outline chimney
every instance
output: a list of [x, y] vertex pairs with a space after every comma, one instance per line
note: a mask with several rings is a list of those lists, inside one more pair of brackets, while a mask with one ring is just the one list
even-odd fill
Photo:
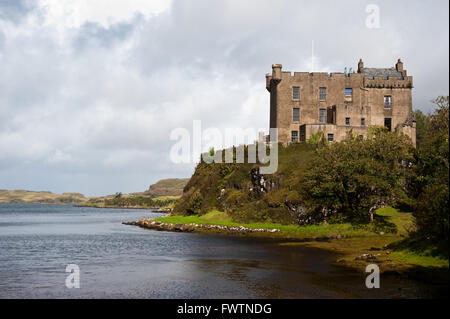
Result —
[[359, 60], [358, 67], [358, 73], [361, 73], [363, 68], [364, 68], [364, 64], [362, 58]]
[[403, 72], [403, 63], [399, 57], [397, 64], [396, 62], [396, 70], [399, 72]]

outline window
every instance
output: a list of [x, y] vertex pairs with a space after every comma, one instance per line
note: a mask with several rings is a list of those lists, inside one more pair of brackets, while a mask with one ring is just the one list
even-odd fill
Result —
[[391, 107], [392, 109], [392, 97], [390, 96], [384, 96], [384, 108], [390, 109]]
[[384, 126], [388, 128], [388, 131], [391, 131], [392, 129], [392, 122], [391, 118], [385, 118], [384, 121]]
[[347, 102], [352, 102], [352, 88], [346, 88], [345, 90], [345, 94], [344, 101]]
[[328, 135], [328, 142], [333, 142], [334, 140], [334, 134], [330, 133]]
[[305, 125], [301, 125], [300, 128], [300, 141], [302, 142], [306, 141], [306, 129]]
[[291, 134], [291, 141], [294, 143], [298, 142], [298, 131], [292, 131]]
[[324, 87], [320, 87], [319, 90], [319, 97], [320, 101], [326, 101], [326, 88]]
[[365, 118], [361, 118], [361, 126], [365, 126]]
[[293, 108], [293, 122], [299, 122], [300, 120], [300, 109], [298, 108]]
[[300, 87], [293, 87], [293, 91], [292, 92], [293, 96], [293, 100], [300, 100]]
[[326, 121], [326, 109], [319, 109], [319, 123], [325, 123]]
[[345, 124], [346, 126], [350, 126], [350, 119], [351, 118], [347, 117], [345, 119]]

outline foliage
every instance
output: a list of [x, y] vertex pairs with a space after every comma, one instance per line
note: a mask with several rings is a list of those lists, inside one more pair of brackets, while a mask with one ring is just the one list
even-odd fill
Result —
[[201, 208], [203, 200], [203, 198], [200, 192], [198, 191], [196, 191], [190, 198], [188, 204], [187, 211], [188, 215], [197, 214], [198, 214], [201, 212]]
[[341, 214], [352, 219], [357, 219], [368, 214], [373, 221], [373, 211], [378, 208], [394, 204], [406, 196], [403, 185], [406, 170], [413, 159], [413, 150], [406, 137], [393, 132], [389, 132], [382, 128], [373, 128], [366, 139], [361, 141], [353, 138], [340, 142], [321, 147], [317, 151], [317, 155], [305, 177], [303, 184], [303, 192], [306, 196], [305, 201], [309, 209], [316, 210], [326, 209], [332, 212]]
[[430, 121], [428, 116], [424, 114], [421, 110], [417, 110], [413, 113], [415, 114], [416, 122], [416, 145], [419, 149], [422, 145], [426, 136], [426, 135], [430, 128]]
[[317, 133], [312, 134], [308, 140], [307, 141], [308, 144], [316, 145], [323, 144], [325, 140], [324, 135], [322, 131], [318, 131]]
[[417, 231], [416, 236], [423, 239], [442, 245], [448, 250], [449, 226], [449, 210], [448, 206], [449, 202], [449, 96], [441, 96], [433, 101], [437, 106], [436, 111], [420, 120], [424, 123], [417, 127], [418, 134], [421, 138], [419, 146], [417, 150], [418, 164], [416, 168], [416, 182], [413, 191], [418, 196], [414, 212], [416, 220]]

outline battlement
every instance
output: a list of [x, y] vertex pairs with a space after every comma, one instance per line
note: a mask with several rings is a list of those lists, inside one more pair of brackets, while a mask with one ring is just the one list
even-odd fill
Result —
[[269, 92], [272, 85], [277, 85], [282, 81], [293, 82], [331, 80], [345, 80], [354, 83], [360, 82], [360, 86], [366, 88], [413, 88], [413, 79], [411, 76], [407, 76], [407, 72], [404, 68], [403, 62], [399, 59], [394, 67], [388, 68], [368, 68], [364, 67], [364, 62], [360, 59], [357, 70], [350, 73], [338, 72], [294, 72], [282, 70], [282, 64], [272, 64], [272, 74], [266, 74], [266, 87]]
[[364, 77], [364, 84], [363, 84], [365, 88], [413, 88], [413, 81], [412, 76], [409, 76], [404, 79], [401, 80], [396, 77], [388, 77], [387, 79], [382, 77], [375, 77], [372, 79]]

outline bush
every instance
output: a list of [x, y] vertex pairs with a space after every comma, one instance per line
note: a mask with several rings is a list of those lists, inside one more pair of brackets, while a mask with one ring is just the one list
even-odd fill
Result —
[[188, 215], [197, 215], [201, 213], [201, 210], [203, 201], [203, 197], [200, 192], [201, 191], [195, 191], [191, 197], [190, 197], [186, 211]]

